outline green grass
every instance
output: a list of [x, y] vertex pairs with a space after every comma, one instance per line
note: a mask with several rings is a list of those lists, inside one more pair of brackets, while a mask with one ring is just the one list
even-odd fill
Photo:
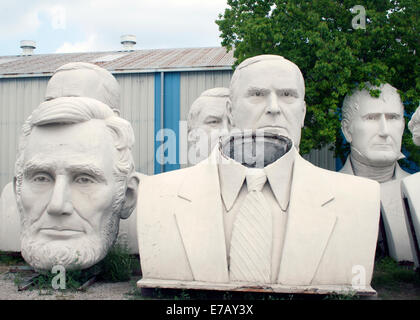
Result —
[[401, 265], [389, 257], [385, 257], [376, 261], [372, 282], [372, 286], [378, 293], [379, 299], [401, 299], [420, 300], [420, 272], [413, 271], [413, 267]]
[[[97, 267], [93, 267], [85, 270], [66, 271], [66, 290], [76, 290], [87, 281], [97, 273], [98, 271]], [[58, 275], [50, 272], [42, 272], [40, 276], [34, 279], [33, 284], [34, 282], [33, 289], [44, 290], [52, 290], [52, 284], [53, 278]]]
[[330, 294], [325, 297], [325, 300], [358, 300], [361, 298], [355, 292], [351, 292], [347, 294]]
[[395, 261], [388, 257], [386, 257], [376, 262], [374, 273], [372, 281], [372, 286], [392, 286], [397, 284], [406, 283], [410, 283], [414, 285], [420, 286], [420, 272], [415, 272], [411, 266], [404, 266], [400, 265]]
[[0, 265], [9, 266], [22, 265], [26, 263], [19, 253], [15, 253], [3, 252], [0, 251]]

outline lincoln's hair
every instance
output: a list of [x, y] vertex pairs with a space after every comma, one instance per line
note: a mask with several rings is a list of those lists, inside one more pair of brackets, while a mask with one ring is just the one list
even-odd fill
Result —
[[299, 82], [302, 98], [304, 98], [305, 94], [305, 85], [303, 76], [298, 66], [292, 62], [279, 55], [259, 55], [247, 59], [240, 63], [236, 68], [232, 76], [230, 84], [230, 99], [233, 103], [235, 95], [236, 84], [241, 75], [241, 71], [245, 68], [251, 65], [265, 61], [269, 61], [272, 60], [281, 62], [285, 62], [292, 66], [296, 70], [296, 74]]
[[418, 134], [418, 130], [415, 134], [415, 129], [420, 126], [420, 108], [419, 106], [413, 115], [412, 115], [411, 119], [408, 124], [408, 127], [413, 136], [413, 141], [416, 145], [420, 146], [420, 135]]
[[[88, 70], [92, 71], [96, 74], [97, 78], [95, 82], [100, 90], [101, 96], [91, 97], [99, 100], [109, 106], [113, 109], [120, 110], [120, 88], [119, 84], [113, 75], [107, 70], [94, 64], [81, 62], [73, 62], [64, 65], [56, 69], [50, 81], [52, 84], [54, 81], [54, 75], [60, 73], [67, 71], [80, 70]], [[59, 97], [51, 97], [45, 96], [46, 100], [50, 100]]]
[[118, 157], [114, 167], [114, 174], [116, 181], [120, 186], [115, 199], [117, 199], [112, 208], [117, 211], [125, 197], [125, 191], [127, 184], [128, 177], [134, 172], [134, 162], [132, 157], [131, 150], [134, 144], [134, 134], [130, 123], [114, 114], [114, 113], [108, 106], [101, 102], [94, 99], [83, 97], [62, 97], [41, 103], [32, 113], [23, 125], [19, 146], [17, 160], [15, 166], [16, 190], [18, 199], [20, 198], [24, 167], [24, 154], [28, 139], [34, 127], [41, 127], [46, 125], [63, 124], [73, 124], [86, 122], [94, 119], [103, 120], [106, 126], [113, 138]]
[[386, 102], [393, 97], [397, 97], [400, 102], [401, 108], [403, 113], [404, 108], [399, 95], [397, 89], [388, 84], [384, 84], [378, 87], [374, 86], [369, 83], [365, 83], [366, 87], [363, 90], [355, 89], [349, 94], [344, 98], [342, 109], [342, 119], [341, 124], [343, 129], [345, 127], [349, 128], [360, 107], [360, 102], [363, 97], [369, 97], [373, 99], [375, 98], [370, 95], [369, 90], [381, 90], [381, 93], [379, 99], [382, 99], [382, 101]]
[[227, 100], [229, 97], [229, 90], [230, 89], [221, 87], [219, 88], [214, 88], [206, 90], [203, 92], [201, 94], [193, 103], [190, 108], [187, 119], [188, 132], [194, 128], [194, 124], [196, 121], [202, 109], [206, 107], [206, 103], [202, 103], [203, 98], [209, 97], [210, 98], [218, 98]]

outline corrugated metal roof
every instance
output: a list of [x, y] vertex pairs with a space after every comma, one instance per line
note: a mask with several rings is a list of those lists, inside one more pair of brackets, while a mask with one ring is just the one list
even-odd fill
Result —
[[0, 77], [36, 76], [53, 74], [54, 70], [63, 65], [70, 62], [87, 62], [94, 63], [115, 73], [122, 72], [144, 72], [153, 70], [178, 69], [219, 69], [230, 68], [233, 64], [235, 60], [232, 51], [228, 52], [222, 47], [212, 47], [208, 48], [157, 49], [144, 50], [103, 52], [83, 53], [51, 54], [43, 54], [27, 56], [0, 56], [0, 61], [4, 61], [0, 66]]

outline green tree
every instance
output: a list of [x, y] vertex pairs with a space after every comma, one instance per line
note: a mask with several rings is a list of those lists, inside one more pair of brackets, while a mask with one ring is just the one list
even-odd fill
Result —
[[[236, 65], [249, 57], [261, 54], [278, 54], [296, 63], [300, 68], [305, 78], [306, 90], [307, 114], [302, 136], [301, 151], [305, 153], [329, 144], [333, 145], [337, 156], [344, 160], [348, 150], [348, 145], [344, 145], [340, 127], [341, 105], [346, 94], [356, 87], [362, 88], [367, 81], [377, 85], [381, 83], [389, 83], [399, 89], [404, 103], [408, 122], [409, 118], [419, 104], [420, 98], [420, 67], [419, 58], [420, 0], [372, 0], [364, 1], [338, 0], [291, 0], [287, 1], [265, 0], [227, 0], [228, 7], [216, 22], [221, 33], [222, 43], [228, 50], [234, 50]], [[413, 144], [407, 129], [403, 139], [403, 150], [414, 163], [420, 164], [420, 153]], [[361, 11], [351, 10], [356, 4], [365, 7], [366, 21], [365, 29], [353, 27], [352, 21], [356, 19]], [[406, 161], [403, 166], [409, 166]], [[379, 94], [372, 91], [372, 95]]]

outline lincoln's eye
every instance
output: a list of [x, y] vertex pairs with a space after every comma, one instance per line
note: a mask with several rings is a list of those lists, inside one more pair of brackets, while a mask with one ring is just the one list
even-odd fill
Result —
[[50, 181], [49, 177], [48, 177], [44, 175], [38, 175], [33, 178], [33, 180], [34, 182], [39, 183], [46, 183]]
[[255, 94], [255, 96], [261, 96], [261, 92], [260, 91], [256, 91]]
[[400, 116], [396, 114], [390, 114], [392, 115], [387, 115], [387, 119], [390, 120], [399, 120], [400, 118]]
[[284, 95], [285, 96], [287, 97], [291, 95], [290, 94], [289, 92], [285, 92]]
[[75, 179], [75, 182], [81, 184], [88, 184], [96, 182], [91, 178], [87, 176], [80, 176]]
[[37, 174], [33, 176], [32, 181], [35, 183], [39, 184], [43, 184], [48, 183], [52, 181], [51, 177], [47, 174], [43, 173], [37, 173]]
[[374, 114], [370, 114], [366, 116], [366, 119], [369, 120], [377, 120], [379, 118], [378, 115]]

